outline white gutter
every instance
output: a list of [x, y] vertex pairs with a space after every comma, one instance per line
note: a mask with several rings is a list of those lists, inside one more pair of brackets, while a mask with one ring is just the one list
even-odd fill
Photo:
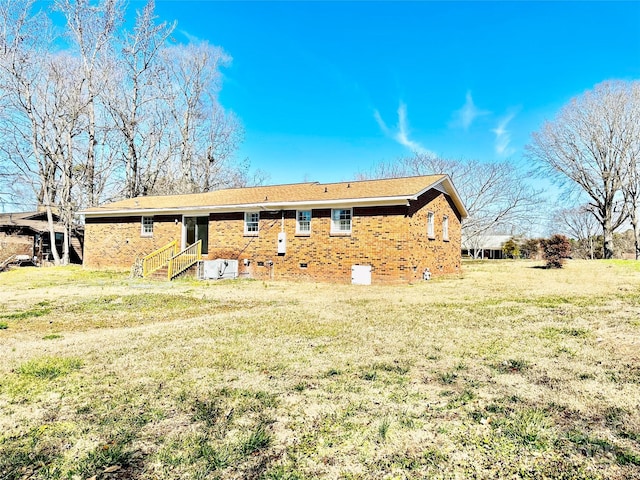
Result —
[[407, 205], [410, 200], [415, 200], [417, 196], [396, 196], [394, 197], [374, 197], [355, 199], [323, 200], [312, 201], [261, 203], [226, 205], [186, 206], [178, 207], [146, 208], [138, 208], [92, 211], [81, 211], [77, 213], [86, 217], [98, 217], [120, 215], [129, 216], [143, 214], [164, 214], [211, 212], [233, 212], [253, 210], [273, 211], [299, 209], [306, 207], [313, 207], [317, 208], [326, 207], [369, 206], [388, 206]]

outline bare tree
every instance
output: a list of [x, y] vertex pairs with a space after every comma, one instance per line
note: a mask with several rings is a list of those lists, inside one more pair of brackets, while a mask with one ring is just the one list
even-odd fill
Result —
[[89, 206], [98, 205], [105, 176], [100, 174], [100, 169], [106, 170], [111, 166], [107, 160], [103, 166], [97, 166], [97, 155], [106, 151], [106, 156], [102, 160], [110, 159], [109, 149], [97, 150], [100, 135], [98, 119], [100, 104], [100, 93], [105, 90], [110, 79], [110, 58], [114, 57], [112, 47], [116, 30], [121, 25], [125, 2], [121, 0], [102, 0], [95, 6], [88, 0], [56, 0], [56, 7], [66, 18], [68, 35], [80, 58], [82, 67], [82, 77], [76, 79], [76, 85], [85, 97], [85, 110], [87, 118], [86, 133], [88, 138], [84, 147], [84, 186]]
[[148, 191], [153, 191], [157, 176], [151, 172], [162, 169], [163, 162], [168, 161], [168, 154], [162, 154], [161, 141], [163, 137], [162, 123], [156, 114], [158, 103], [163, 101], [164, 94], [160, 87], [159, 75], [161, 66], [158, 60], [159, 54], [176, 25], [164, 22], [157, 24], [154, 9], [154, 2], [150, 1], [137, 15], [135, 26], [131, 32], [125, 32], [122, 44], [122, 61], [114, 70], [117, 76], [116, 81], [112, 81], [105, 102], [115, 125], [115, 141], [112, 146], [118, 149], [123, 165], [125, 181], [125, 196], [134, 197]]
[[[215, 163], [217, 152], [224, 152], [220, 144], [227, 144], [232, 151], [237, 146], [239, 132], [235, 117], [225, 118], [225, 111], [218, 105], [217, 96], [221, 86], [220, 67], [230, 64], [231, 58], [221, 49], [204, 42], [198, 44], [180, 45], [166, 48], [162, 51], [163, 69], [166, 73], [165, 100], [173, 127], [170, 141], [179, 177], [175, 179], [174, 189], [181, 192], [191, 192], [200, 191], [206, 187], [211, 188], [211, 170]], [[205, 173], [204, 185], [200, 184], [200, 178], [197, 173]]]
[[628, 101], [622, 107], [621, 113], [622, 119], [621, 128], [628, 130], [623, 134], [619, 147], [623, 158], [622, 179], [622, 190], [626, 212], [634, 233], [635, 253], [636, 260], [640, 259], [640, 82], [634, 82], [628, 85]]
[[580, 246], [585, 249], [586, 253], [585, 258], [595, 259], [595, 251], [594, 240], [599, 226], [599, 222], [590, 205], [584, 205], [576, 208], [564, 209], [559, 210], [555, 216], [554, 223], [554, 227], [559, 229], [565, 233], [570, 237], [575, 239]]
[[540, 167], [541, 171], [555, 179], [559, 184], [570, 188], [577, 187], [589, 197], [591, 207], [603, 230], [603, 258], [613, 258], [613, 233], [624, 221], [627, 215], [626, 209], [621, 208], [616, 211], [616, 204], [621, 197], [622, 179], [629, 156], [629, 145], [633, 144], [632, 136], [635, 129], [628, 123], [629, 117], [626, 113], [630, 100], [631, 85], [626, 82], [604, 82], [578, 97], [573, 98], [558, 114], [553, 121], [547, 121], [538, 132], [533, 134], [531, 143], [527, 146], [528, 154]]
[[120, 28], [124, 11], [124, 0], [58, 0], [53, 4], [67, 22], [62, 36], [56, 37], [47, 11], [33, 12], [34, 0], [0, 0], [0, 130], [3, 140], [0, 144], [1, 181], [12, 186], [30, 186], [37, 202], [47, 207], [51, 239], [55, 238], [52, 209], [60, 212], [66, 231], [64, 247], [60, 255], [51, 241], [55, 263], [68, 261], [69, 232], [78, 208], [97, 204], [101, 201], [150, 193], [194, 192], [247, 183], [250, 176], [248, 162], [236, 162], [234, 156], [243, 135], [239, 120], [219, 104], [218, 95], [221, 85], [220, 68], [231, 60], [222, 49], [205, 44], [166, 46], [174, 25], [156, 22], [152, 0], [139, 14], [133, 30], [124, 33]]
[[[4, 103], [3, 114], [0, 118], [0, 130], [4, 136], [0, 148], [6, 158], [12, 165], [14, 178], [30, 184], [39, 203], [45, 205], [48, 221], [50, 238], [55, 240], [55, 235], [52, 209], [59, 186], [59, 166], [49, 161], [56, 155], [52, 149], [48, 152], [44, 149], [51, 126], [47, 120], [47, 109], [50, 105], [47, 81], [50, 71], [46, 53], [52, 43], [49, 20], [43, 15], [31, 15], [32, 2], [18, 3], [7, 1], [0, 7], [1, 41], [3, 55], [0, 57], [1, 83]], [[52, 253], [56, 264], [60, 264], [60, 257], [52, 240]]]
[[465, 244], [476, 250], [475, 246], [488, 234], [500, 231], [513, 234], [524, 230], [540, 216], [541, 193], [526, 183], [524, 173], [519, 174], [516, 166], [509, 161], [495, 162], [482, 162], [475, 160], [465, 161], [439, 158], [428, 154], [415, 153], [412, 157], [403, 158], [389, 163], [381, 163], [375, 166], [371, 174], [360, 174], [361, 177], [384, 178], [445, 173], [450, 176], [469, 213], [469, 217], [463, 222], [462, 231]]

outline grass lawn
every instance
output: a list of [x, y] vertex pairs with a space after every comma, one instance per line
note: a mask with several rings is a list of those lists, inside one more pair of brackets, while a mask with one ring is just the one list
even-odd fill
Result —
[[131, 280], [123, 273], [85, 271], [79, 268], [27, 268], [0, 273], [0, 479], [184, 479], [213, 478], [303, 479], [506, 478], [619, 479], [640, 478], [640, 262], [573, 261], [561, 270], [545, 270], [530, 262], [466, 262], [463, 274], [405, 286], [365, 286], [250, 281], [200, 282], [185, 280], [168, 283]]

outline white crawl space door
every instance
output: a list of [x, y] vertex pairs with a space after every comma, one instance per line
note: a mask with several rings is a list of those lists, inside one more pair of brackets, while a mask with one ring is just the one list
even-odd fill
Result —
[[365, 285], [371, 285], [371, 265], [352, 265], [352, 284]]

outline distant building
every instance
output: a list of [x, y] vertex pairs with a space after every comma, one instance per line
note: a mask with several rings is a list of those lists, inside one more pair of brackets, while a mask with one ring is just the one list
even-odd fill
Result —
[[[14, 256], [19, 256], [23, 263], [29, 258], [33, 264], [39, 265], [53, 260], [51, 249], [52, 244], [46, 212], [42, 211], [6, 213], [0, 214], [0, 265], [9, 260]], [[70, 263], [82, 263], [83, 253], [82, 249], [83, 239], [83, 230], [76, 229], [70, 240]], [[61, 255], [64, 235], [64, 228], [58, 216], [54, 214], [54, 240], [57, 250]]]
[[503, 251], [503, 247], [506, 242], [514, 236], [512, 235], [500, 235], [487, 234], [476, 236], [470, 239], [466, 238], [462, 238], [462, 256], [477, 259], [501, 259], [505, 258]]

